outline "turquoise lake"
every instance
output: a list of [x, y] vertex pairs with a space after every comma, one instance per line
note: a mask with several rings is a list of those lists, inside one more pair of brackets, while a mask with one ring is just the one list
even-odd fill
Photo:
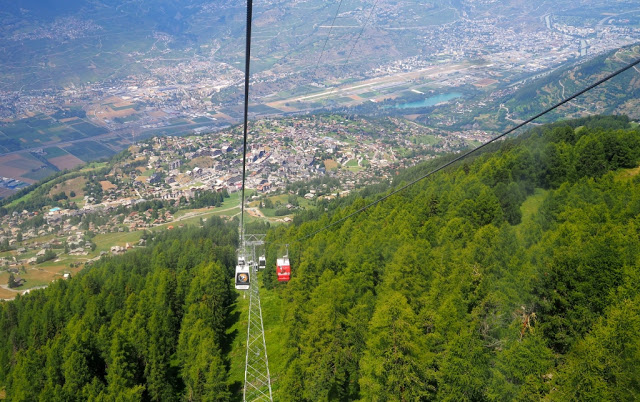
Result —
[[397, 109], [401, 109], [416, 108], [433, 106], [442, 102], [445, 102], [462, 96], [462, 94], [453, 92], [455, 93], [449, 93], [432, 96], [420, 101], [405, 103], [398, 104], [390, 106]]

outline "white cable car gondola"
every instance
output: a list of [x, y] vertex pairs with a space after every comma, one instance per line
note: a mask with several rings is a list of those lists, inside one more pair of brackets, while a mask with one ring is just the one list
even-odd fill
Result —
[[266, 257], [264, 256], [260, 256], [259, 259], [258, 268], [261, 269], [265, 269], [266, 267]]
[[236, 266], [235, 277], [235, 285], [236, 289], [241, 290], [248, 290], [250, 286], [250, 265], [245, 264], [244, 257], [239, 257], [238, 261], [238, 265]]

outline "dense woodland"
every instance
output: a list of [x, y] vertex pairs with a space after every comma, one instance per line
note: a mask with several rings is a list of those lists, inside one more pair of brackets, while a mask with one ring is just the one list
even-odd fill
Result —
[[230, 397], [225, 356], [229, 347], [226, 330], [229, 326], [230, 310], [236, 298], [231, 286], [237, 241], [237, 227], [212, 217], [203, 228], [164, 232], [156, 235], [150, 247], [115, 258], [103, 259], [68, 281], [59, 280], [44, 290], [38, 290], [0, 305], [0, 380], [6, 388], [7, 398], [14, 401], [127, 400], [224, 400]]
[[[596, 117], [539, 127], [438, 174], [333, 227], [304, 240], [299, 239], [381, 197], [380, 187], [300, 213], [292, 226], [281, 226], [268, 231], [268, 267], [289, 243], [293, 278], [288, 284], [277, 283], [273, 268], [262, 273], [264, 295], [276, 299], [281, 315], [267, 331], [268, 352], [280, 354], [271, 367], [275, 401], [357, 400], [376, 401], [455, 400], [637, 400], [640, 395], [640, 242], [640, 132], [623, 117]], [[0, 304], [0, 383], [10, 400], [239, 400], [238, 384], [229, 376], [230, 350], [242, 342], [230, 340], [235, 294], [231, 281], [237, 243], [237, 224], [211, 219], [204, 228], [162, 232], [144, 249], [98, 262], [70, 280], [56, 282], [46, 289]], [[421, 175], [441, 160], [399, 173], [396, 186]], [[284, 338], [278, 350], [268, 344], [271, 335]]]
[[[636, 168], [640, 155], [640, 131], [630, 128], [627, 118], [598, 117], [540, 127], [415, 186], [330, 229], [301, 242], [294, 241], [376, 199], [356, 200], [352, 205], [291, 228], [281, 228], [271, 234], [271, 241], [291, 243], [293, 278], [280, 293], [283, 305], [282, 333], [286, 338], [287, 361], [280, 369], [278, 400], [304, 401], [333, 400], [413, 401], [418, 400], [637, 400], [640, 396], [640, 181]], [[402, 174], [406, 182], [430, 169], [428, 165]], [[281, 245], [272, 244], [270, 255], [283, 251]], [[267, 286], [276, 286], [272, 274], [264, 279]]]

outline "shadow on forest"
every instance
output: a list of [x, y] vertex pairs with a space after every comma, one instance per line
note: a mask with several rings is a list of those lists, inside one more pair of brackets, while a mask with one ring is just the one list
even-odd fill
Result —
[[[225, 340], [222, 346], [222, 352], [225, 357], [227, 369], [228, 373], [231, 365], [230, 354], [232, 350], [232, 346], [234, 342], [239, 334], [239, 330], [237, 328], [225, 334]], [[242, 401], [243, 397], [243, 383], [240, 381], [236, 381], [228, 385], [232, 401]], [[240, 318], [240, 312], [234, 309], [228, 316], [226, 322], [226, 327], [230, 328], [237, 324]]]
[[242, 401], [243, 397], [243, 385], [241, 381], [236, 381], [230, 384], [229, 385], [229, 390], [231, 393], [231, 400], [234, 401]]
[[[224, 356], [228, 356], [232, 349], [232, 345], [235, 339], [239, 332], [237, 328], [232, 331], [226, 333], [224, 341], [222, 345], [222, 353]], [[240, 316], [240, 312], [236, 311], [230, 313], [228, 317], [226, 322], [227, 328], [233, 327], [239, 320]]]

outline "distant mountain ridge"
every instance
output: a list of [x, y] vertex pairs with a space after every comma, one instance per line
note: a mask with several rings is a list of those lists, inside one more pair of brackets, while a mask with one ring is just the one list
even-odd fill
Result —
[[[77, 0], [66, 2], [47, 0], [18, 0], [4, 5], [0, 17], [0, 45], [6, 46], [3, 56], [5, 67], [21, 66], [34, 74], [35, 79], [20, 79], [19, 74], [12, 77], [28, 88], [45, 88], [112, 78], [124, 65], [136, 72], [130, 61], [138, 53], [147, 53], [154, 43], [148, 39], [159, 31], [172, 36], [171, 50], [190, 48], [190, 57], [209, 56], [200, 46], [220, 43], [222, 51], [216, 54], [216, 59], [234, 63], [242, 60], [246, 3], [238, 0], [209, 1], [205, 0], [140, 0], [136, 1], [110, 0], [97, 1]], [[540, 18], [553, 10], [565, 18], [587, 18], [596, 22], [601, 15], [631, 3], [624, 1], [611, 2], [604, 8], [592, 0], [571, 1], [561, 0], [555, 2], [553, 9], [543, 5], [538, 6], [517, 0], [483, 1], [457, 0], [435, 0], [426, 4], [413, 0], [407, 2], [356, 0], [338, 9], [337, 5], [315, 0], [296, 2], [275, 0], [254, 4], [255, 41], [253, 54], [256, 59], [255, 71], [273, 68], [274, 73], [285, 71], [292, 65], [302, 73], [322, 57], [322, 63], [334, 64], [344, 60], [361, 29], [369, 40], [358, 44], [357, 52], [351, 55], [355, 72], [374, 66], [369, 55], [375, 54], [377, 61], [391, 61], [419, 55], [430, 50], [430, 45], [415, 42], [416, 36], [411, 29], [430, 29], [440, 26], [444, 29], [466, 19], [494, 19], [497, 26], [515, 23], [514, 29], [525, 31], [541, 27]], [[7, 39], [17, 32], [22, 33], [67, 17], [92, 21], [103, 28], [103, 32], [86, 37], [77, 47], [70, 42], [58, 44], [23, 41], [18, 52]], [[335, 16], [337, 28], [331, 32], [330, 46], [325, 47], [324, 42]], [[78, 63], [75, 69], [60, 69], [61, 61]], [[96, 60], [92, 75], [83, 64], [86, 60]], [[314, 79], [336, 74], [335, 65]], [[109, 52], [110, 60], [102, 60], [100, 54]], [[67, 53], [67, 60], [56, 57], [60, 52]], [[594, 15], [585, 17], [585, 9]], [[34, 69], [34, 60], [42, 69]], [[173, 58], [185, 57], [178, 52]]]
[[[569, 68], [562, 68], [530, 83], [521, 88], [509, 99], [505, 102], [505, 106], [509, 108], [512, 118], [524, 119], [533, 115], [598, 81], [616, 70], [631, 62], [640, 58], [640, 45], [632, 45], [597, 57]], [[640, 119], [640, 68], [636, 67], [583, 95], [549, 115], [544, 117], [541, 121], [550, 121], [558, 119], [560, 115], [565, 118], [574, 118], [586, 114], [624, 114], [633, 119]]]

